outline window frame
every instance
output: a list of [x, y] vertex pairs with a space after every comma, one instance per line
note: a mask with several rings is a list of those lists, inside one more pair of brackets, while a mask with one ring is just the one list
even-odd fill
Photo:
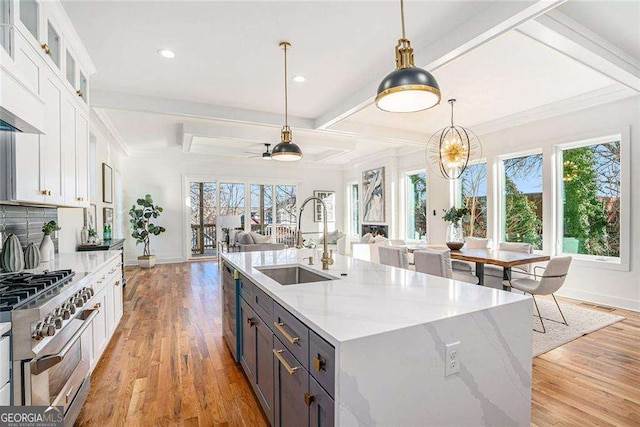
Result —
[[[429, 175], [425, 167], [424, 169], [416, 169], [404, 171], [402, 174], [402, 183], [403, 187], [400, 194], [403, 199], [402, 206], [402, 216], [403, 220], [402, 225], [402, 236], [405, 241], [409, 243], [424, 243], [428, 241], [429, 231], [428, 217], [429, 208], [428, 185], [428, 181]], [[410, 203], [409, 198], [409, 176], [419, 174], [424, 173], [426, 182], [425, 189], [426, 196], [425, 213], [426, 220], [425, 229], [425, 240], [416, 239], [409, 236], [408, 232], [408, 228], [410, 211], [409, 207]]]
[[542, 231], [541, 235], [542, 241], [542, 245], [541, 249], [534, 249], [534, 253], [542, 253], [547, 249], [545, 246], [545, 228], [544, 213], [545, 199], [544, 195], [545, 181], [545, 171], [544, 167], [545, 161], [545, 156], [543, 148], [533, 148], [535, 149], [524, 150], [512, 153], [496, 156], [496, 162], [497, 176], [495, 177], [496, 187], [496, 193], [497, 208], [496, 215], [497, 225], [496, 229], [497, 233], [497, 242], [507, 242], [506, 237], [506, 221], [505, 172], [504, 161], [511, 159], [536, 155], [542, 155], [542, 191], [541, 189], [543, 206], [542, 215]]
[[[559, 256], [572, 256], [578, 265], [592, 266], [596, 264], [600, 267], [617, 270], [629, 271], [631, 202], [630, 183], [631, 168], [630, 161], [630, 128], [626, 127], [625, 129], [596, 137], [576, 140], [555, 145], [554, 150], [555, 207], [554, 212], [555, 221], [554, 240], [554, 253]], [[620, 257], [610, 257], [584, 254], [564, 253], [562, 247], [564, 231], [563, 186], [563, 152], [570, 149], [591, 146], [616, 141], [620, 141]]]
[[[360, 193], [361, 185], [359, 181], [355, 180], [356, 181], [348, 181], [346, 184], [346, 195], [347, 199], [346, 204], [347, 207], [346, 212], [346, 224], [345, 229], [347, 234], [352, 236], [361, 234], [359, 229], [354, 229], [353, 216], [354, 211], [356, 212], [358, 220], [357, 222], [359, 228], [361, 226], [360, 203], [359, 199], [360, 197]], [[353, 199], [354, 201], [353, 187], [358, 186], [358, 205], [354, 208]]]

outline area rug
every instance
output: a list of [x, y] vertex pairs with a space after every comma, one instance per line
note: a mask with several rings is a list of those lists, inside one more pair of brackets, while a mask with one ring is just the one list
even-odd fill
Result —
[[[569, 326], [563, 324], [545, 320], [546, 333], [533, 332], [533, 357], [540, 355], [576, 339], [584, 335], [591, 333], [625, 319], [624, 317], [596, 310], [581, 307], [571, 304], [559, 303]], [[536, 300], [542, 316], [548, 318], [561, 321], [561, 316], [553, 300], [549, 299], [537, 298]], [[540, 319], [534, 317], [533, 321], [535, 329], [542, 330]], [[534, 306], [533, 312], [536, 313]]]

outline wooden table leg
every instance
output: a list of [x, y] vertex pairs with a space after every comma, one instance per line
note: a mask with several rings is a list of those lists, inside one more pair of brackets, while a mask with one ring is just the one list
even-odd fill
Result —
[[476, 262], [476, 264], [475, 273], [478, 278], [478, 285], [483, 286], [484, 286], [484, 263], [478, 262]]
[[[511, 276], [512, 270], [511, 272], [511, 267], [504, 267], [503, 270], [503, 281], [509, 281], [511, 280]], [[507, 286], [504, 285], [504, 282], [503, 284], [503, 290], [507, 291], [511, 291], [511, 287]]]

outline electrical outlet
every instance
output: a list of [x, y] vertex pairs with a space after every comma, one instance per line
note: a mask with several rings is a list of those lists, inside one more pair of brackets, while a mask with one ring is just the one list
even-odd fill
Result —
[[445, 377], [458, 373], [459, 373], [460, 369], [459, 351], [460, 345], [460, 341], [452, 343], [446, 345], [445, 360]]

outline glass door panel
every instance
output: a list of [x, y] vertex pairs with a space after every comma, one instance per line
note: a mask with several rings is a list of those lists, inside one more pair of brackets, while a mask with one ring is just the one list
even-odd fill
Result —
[[297, 187], [290, 185], [278, 185], [275, 192], [276, 200], [275, 234], [277, 243], [283, 243], [289, 246], [295, 246], [295, 239], [297, 220]]
[[190, 185], [190, 204], [191, 208], [190, 213], [191, 235], [191, 253], [192, 257], [205, 256], [215, 256], [217, 252], [216, 223], [217, 212], [216, 193], [216, 183], [212, 182], [192, 182]]
[[250, 189], [251, 230], [264, 235], [270, 235], [273, 222], [273, 185], [251, 184]]

